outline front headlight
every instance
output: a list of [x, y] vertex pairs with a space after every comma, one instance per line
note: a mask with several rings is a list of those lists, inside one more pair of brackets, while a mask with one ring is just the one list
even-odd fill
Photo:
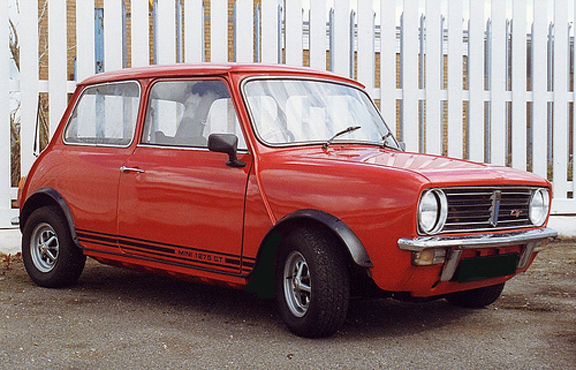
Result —
[[549, 206], [549, 191], [544, 188], [539, 188], [533, 192], [530, 202], [529, 215], [531, 221], [533, 225], [538, 226], [542, 226], [544, 223], [548, 214]]
[[429, 235], [434, 234], [442, 230], [446, 221], [448, 209], [447, 204], [447, 199], [445, 193], [439, 189], [432, 189], [424, 192], [420, 200], [418, 207], [418, 223], [421, 232]]

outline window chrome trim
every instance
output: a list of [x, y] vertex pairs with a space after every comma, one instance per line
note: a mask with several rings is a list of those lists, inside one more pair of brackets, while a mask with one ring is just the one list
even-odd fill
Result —
[[[250, 82], [260, 80], [264, 81], [269, 80], [285, 80], [328, 83], [350, 87], [365, 95], [377, 113], [388, 132], [393, 133], [386, 123], [379, 109], [370, 95], [365, 89], [351, 82], [319, 77], [296, 75], [263, 75], [261, 76], [251, 76], [242, 80], [240, 84], [240, 94], [242, 98], [242, 102], [248, 114], [250, 125], [258, 142], [270, 148], [279, 148], [309, 146], [321, 145], [325, 144], [326, 140], [322, 141], [313, 141], [299, 142], [276, 144], [265, 141], [261, 136], [254, 122], [254, 115], [251, 106], [248, 102], [248, 98], [245, 91], [245, 85]], [[367, 141], [353, 141], [345, 142], [344, 140], [335, 142], [335, 144], [350, 145], [366, 145], [383, 147], [380, 143], [376, 143]], [[394, 134], [392, 138], [400, 145]]]
[[[210, 152], [207, 146], [189, 146], [169, 145], [165, 145], [139, 142], [136, 147], [139, 148], [143, 148], [166, 149], [174, 150], [197, 151], [201, 151]], [[243, 154], [250, 154], [250, 151], [247, 149], [238, 149], [236, 153]]]
[[[136, 134], [138, 130], [138, 120], [141, 112], [142, 96], [142, 87], [139, 81], [130, 79], [131, 80], [122, 80], [106, 82], [88, 85], [85, 86], [75, 102], [62, 133], [62, 141], [65, 145], [96, 148], [94, 147], [111, 148], [129, 148], [135, 141]], [[76, 111], [79, 103], [88, 89], [101, 86], [117, 84], [126, 84], [128, 83], [135, 83], [138, 88], [138, 110], [134, 127], [134, 131], [131, 139], [129, 143], [125, 145], [107, 144], [81, 143], [67, 141], [65, 136], [72, 117]]]

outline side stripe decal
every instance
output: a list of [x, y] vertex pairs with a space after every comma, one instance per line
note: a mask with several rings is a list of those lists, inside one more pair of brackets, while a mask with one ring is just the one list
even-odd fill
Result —
[[171, 262], [193, 268], [204, 266], [202, 269], [231, 272], [240, 270], [242, 274], [247, 274], [252, 270], [256, 262], [255, 258], [245, 257], [238, 255], [211, 251], [164, 243], [149, 241], [141, 239], [96, 232], [82, 229], [77, 229], [77, 234], [80, 242], [90, 243], [115, 248], [119, 247], [123, 250], [127, 250], [134, 252], [134, 256], [143, 257], [161, 262]]

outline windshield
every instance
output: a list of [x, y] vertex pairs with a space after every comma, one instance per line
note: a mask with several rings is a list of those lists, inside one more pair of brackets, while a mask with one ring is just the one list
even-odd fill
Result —
[[298, 144], [323, 143], [326, 147], [331, 143], [365, 143], [398, 148], [398, 144], [392, 136], [374, 105], [364, 92], [352, 86], [330, 82], [311, 80], [283, 79], [257, 79], [246, 82], [243, 89], [256, 133], [264, 143], [275, 146]]

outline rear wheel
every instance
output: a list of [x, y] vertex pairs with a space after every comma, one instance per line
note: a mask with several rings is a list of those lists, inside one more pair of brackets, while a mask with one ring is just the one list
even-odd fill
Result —
[[300, 336], [307, 337], [325, 337], [333, 334], [343, 325], [347, 314], [350, 291], [350, 279], [344, 254], [337, 247], [333, 239], [329, 235], [310, 228], [301, 228], [288, 235], [282, 243], [278, 254], [276, 270], [276, 296], [280, 313], [289, 330]]
[[445, 298], [451, 303], [458, 306], [468, 308], [481, 308], [495, 302], [500, 296], [506, 283], [502, 283], [497, 285], [454, 293]]
[[35, 283], [44, 287], [54, 288], [71, 285], [75, 283], [83, 270], [86, 258], [78, 247], [73, 243], [68, 225], [58, 208], [50, 206], [46, 206], [35, 210], [28, 219], [23, 230], [22, 245], [23, 261], [28, 274]]

